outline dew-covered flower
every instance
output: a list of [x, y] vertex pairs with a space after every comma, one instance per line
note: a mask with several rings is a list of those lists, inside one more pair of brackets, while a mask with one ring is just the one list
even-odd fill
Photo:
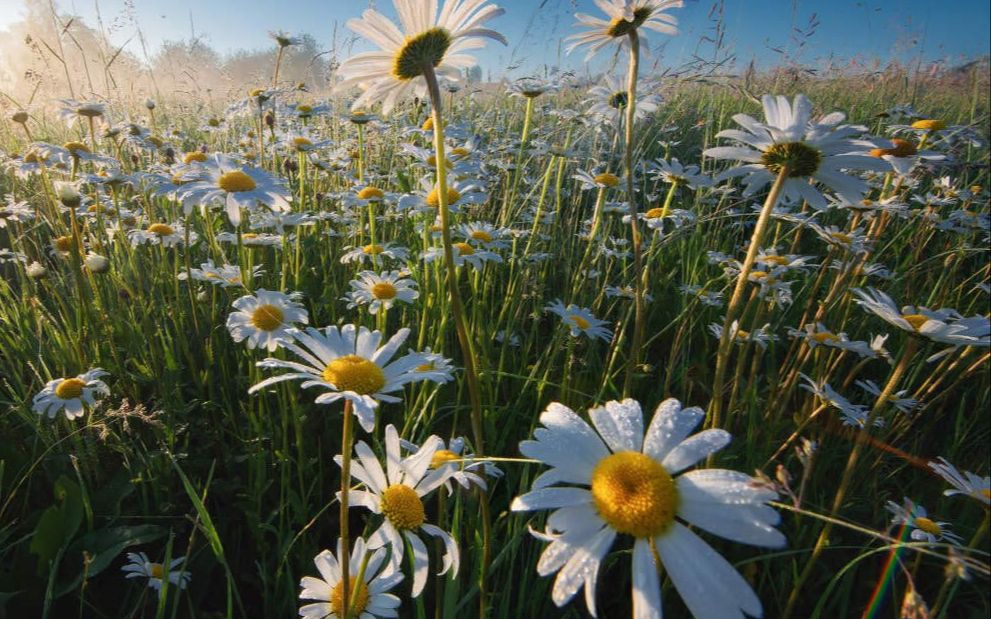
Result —
[[390, 242], [380, 244], [374, 243], [366, 245], [346, 248], [347, 251], [341, 256], [340, 261], [343, 264], [354, 262], [362, 263], [367, 260], [374, 265], [379, 263], [380, 260], [388, 259], [401, 262], [407, 259], [409, 252], [406, 248]]
[[346, 293], [342, 300], [348, 301], [348, 310], [361, 305], [367, 305], [370, 314], [374, 315], [378, 313], [380, 309], [388, 311], [396, 302], [411, 303], [420, 296], [416, 289], [416, 282], [398, 271], [393, 271], [378, 273], [371, 271], [363, 271], [358, 274], [357, 278], [349, 282], [352, 290]]
[[[385, 429], [385, 470], [370, 447], [363, 441], [358, 441], [355, 447], [356, 460], [352, 461], [351, 474], [364, 485], [365, 490], [349, 490], [349, 504], [353, 507], [363, 507], [383, 517], [381, 525], [367, 538], [370, 549], [391, 545], [391, 562], [397, 569], [406, 553], [406, 543], [411, 547], [413, 556], [413, 597], [419, 596], [425, 585], [429, 567], [428, 549], [418, 534], [424, 534], [440, 539], [445, 548], [440, 575], [450, 572], [454, 577], [458, 573], [460, 561], [459, 550], [455, 541], [449, 533], [426, 521], [424, 499], [448, 480], [452, 473], [451, 467], [429, 468], [442, 442], [437, 436], [430, 436], [416, 452], [403, 459], [399, 436], [395, 427], [390, 423]], [[334, 462], [342, 464], [342, 457], [337, 455]]]
[[246, 341], [248, 349], [264, 348], [271, 352], [275, 351], [282, 343], [282, 339], [291, 339], [289, 332], [297, 324], [308, 324], [308, 314], [299, 302], [300, 293], [285, 294], [280, 292], [260, 289], [253, 294], [242, 296], [231, 304], [237, 311], [231, 313], [227, 319], [227, 328], [235, 342]]
[[[403, 580], [403, 574], [390, 562], [385, 561], [387, 551], [383, 548], [369, 549], [364, 539], [358, 536], [354, 541], [349, 560], [349, 616], [359, 619], [392, 618], [399, 616], [397, 610], [401, 603], [400, 599], [389, 591]], [[321, 551], [314, 559], [314, 564], [321, 577], [304, 576], [300, 582], [301, 590], [299, 599], [312, 601], [300, 607], [299, 616], [305, 619], [338, 619], [344, 616], [343, 583], [342, 567], [338, 558], [346, 551], [338, 538], [336, 555], [328, 550]]]
[[535, 479], [531, 492], [513, 499], [512, 511], [552, 510], [545, 533], [536, 534], [550, 543], [536, 565], [541, 577], [558, 572], [551, 596], [557, 606], [565, 605], [584, 585], [589, 613], [596, 616], [595, 589], [600, 566], [619, 534], [633, 536], [632, 573], [633, 617], [661, 617], [661, 598], [658, 560], [693, 615], [700, 618], [762, 616], [761, 602], [739, 572], [688, 527], [693, 526], [718, 536], [746, 544], [776, 548], [785, 545], [785, 538], [776, 528], [780, 516], [765, 503], [776, 498], [776, 493], [743, 473], [720, 469], [686, 470], [727, 445], [732, 437], [722, 429], [711, 429], [690, 435], [706, 414], [698, 407], [683, 409], [676, 399], [667, 399], [658, 406], [646, 430], [639, 402], [627, 398], [588, 410], [594, 428], [566, 406], [554, 402], [542, 413], [533, 439], [520, 443], [522, 455], [539, 460], [552, 468]]
[[83, 415], [86, 407], [95, 408], [99, 406], [99, 398], [110, 394], [109, 388], [100, 378], [109, 374], [100, 368], [93, 368], [82, 374], [72, 377], [59, 378], [47, 382], [45, 386], [32, 400], [32, 409], [40, 415], [53, 419], [59, 411], [64, 410], [67, 419], [72, 420]]
[[557, 314], [568, 327], [573, 338], [584, 334], [591, 339], [601, 339], [607, 341], [612, 340], [612, 332], [604, 326], [609, 322], [596, 318], [588, 308], [583, 308], [574, 304], [564, 305], [560, 300], [556, 300], [543, 309]]
[[224, 207], [231, 225], [237, 227], [241, 221], [241, 207], [253, 211], [260, 203], [275, 211], [289, 211], [291, 196], [283, 181], [261, 169], [239, 164], [229, 157], [218, 154], [202, 164], [206, 179], [188, 183], [179, 193], [181, 200], [193, 195], [199, 203], [221, 203]]

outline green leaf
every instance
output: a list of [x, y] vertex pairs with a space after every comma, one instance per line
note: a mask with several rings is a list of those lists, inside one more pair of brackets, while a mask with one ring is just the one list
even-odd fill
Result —
[[38, 557], [38, 574], [42, 575], [47, 574], [52, 561], [60, 550], [68, 544], [78, 529], [83, 517], [83, 504], [80, 488], [73, 480], [63, 475], [56, 480], [54, 490], [56, 504], [48, 508], [43, 512], [35, 529], [29, 550]]
[[83, 553], [90, 553], [90, 562], [86, 576], [90, 579], [103, 571], [127, 548], [152, 542], [165, 536], [167, 532], [166, 528], [156, 525], [136, 525], [111, 527], [91, 532], [74, 542], [66, 552], [66, 557], [73, 561], [79, 559], [80, 569], [73, 569], [74, 577], [70, 580], [59, 584], [54, 592], [56, 598], [76, 589], [82, 583], [84, 574], [82, 569]]

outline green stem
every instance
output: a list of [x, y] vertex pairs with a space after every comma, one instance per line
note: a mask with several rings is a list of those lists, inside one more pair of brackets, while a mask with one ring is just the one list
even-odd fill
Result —
[[637, 77], [639, 67], [640, 45], [638, 32], [634, 29], [629, 33], [630, 55], [627, 89], [628, 98], [626, 111], [625, 142], [625, 165], [632, 243], [634, 274], [635, 304], [634, 331], [631, 343], [631, 350], [627, 365], [623, 391], [624, 397], [629, 397], [634, 373], [640, 362], [644, 333], [644, 289], [641, 281], [642, 259], [641, 237], [637, 220], [637, 208], [634, 190], [634, 172], [633, 159]]

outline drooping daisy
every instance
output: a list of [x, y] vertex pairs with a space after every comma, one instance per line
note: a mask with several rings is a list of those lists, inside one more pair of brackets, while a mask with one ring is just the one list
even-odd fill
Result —
[[590, 309], [580, 307], [574, 304], [564, 305], [560, 300], [556, 300], [544, 308], [544, 309], [560, 316], [565, 324], [569, 327], [571, 336], [577, 337], [583, 334], [592, 339], [601, 339], [607, 341], [612, 339], [612, 332], [604, 326], [609, 322], [595, 318]]
[[542, 538], [550, 542], [536, 568], [542, 577], [558, 571], [551, 598], [559, 606], [566, 604], [583, 585], [589, 613], [596, 616], [595, 591], [599, 567], [620, 533], [634, 538], [632, 564], [634, 618], [661, 617], [660, 578], [655, 555], [695, 618], [762, 616], [761, 602], [747, 583], [730, 564], [685, 525], [692, 525], [726, 539], [757, 546], [782, 547], [786, 538], [774, 528], [780, 517], [765, 503], [776, 498], [776, 493], [740, 472], [718, 469], [685, 470], [728, 444], [731, 435], [720, 429], [711, 429], [689, 436], [705, 415], [699, 407], [684, 409], [672, 398], [660, 403], [645, 433], [640, 404], [630, 398], [588, 410], [595, 429], [565, 405], [552, 402], [540, 417], [543, 427], [534, 431], [534, 439], [520, 443], [520, 452], [553, 467], [535, 480], [532, 491], [513, 500], [512, 511], [553, 510]]
[[869, 342], [850, 340], [846, 333], [842, 332], [836, 333], [832, 332], [823, 323], [806, 323], [802, 330], [791, 328], [787, 329], [789, 337], [803, 339], [812, 350], [821, 346], [854, 352], [864, 358], [877, 358], [880, 353]]
[[376, 315], [380, 309], [389, 310], [396, 302], [411, 303], [420, 296], [415, 288], [416, 282], [403, 276], [401, 272], [395, 271], [377, 273], [373, 271], [364, 271], [358, 274], [357, 278], [348, 282], [352, 289], [342, 299], [348, 301], [348, 309], [352, 309], [360, 305], [368, 305], [369, 314]]
[[595, 4], [606, 14], [607, 20], [580, 13], [575, 15], [580, 25], [589, 29], [566, 38], [573, 41], [567, 49], [568, 53], [581, 46], [588, 45], [589, 49], [586, 60], [590, 59], [601, 49], [611, 43], [625, 45], [631, 32], [638, 31], [643, 39], [642, 27], [664, 34], [677, 35], [677, 18], [664, 12], [670, 9], [683, 8], [683, 0], [595, 0]]
[[866, 144], [855, 139], [865, 128], [839, 124], [846, 118], [842, 113], [834, 112], [815, 122], [811, 121], [812, 103], [803, 95], [797, 95], [792, 104], [783, 96], [766, 95], [762, 98], [765, 120], [764, 124], [745, 114], [737, 114], [733, 118], [744, 130], [723, 130], [716, 136], [734, 140], [742, 146], [724, 146], [707, 149], [703, 154], [707, 157], [740, 161], [745, 163], [716, 175], [716, 182], [742, 175], [745, 188], [742, 195], [748, 198], [773, 182], [782, 169], [788, 169], [781, 195], [785, 202], [800, 202], [804, 200], [817, 209], [827, 209], [828, 201], [810, 180], [823, 184], [850, 203], [858, 202], [869, 187], [865, 180], [845, 173], [843, 169], [883, 171], [890, 166], [885, 162], [870, 156]]
[[[855, 404], [840, 394], [825, 381], [816, 381], [802, 373], [798, 373], [803, 382], [799, 387], [812, 393], [824, 402], [840, 411], [845, 425], [861, 428], [865, 427], [869, 415], [867, 407], [859, 404]], [[886, 424], [884, 419], [878, 417], [873, 420], [874, 427], [882, 427]]]
[[[189, 272], [183, 271], [178, 274], [177, 278], [181, 281], [185, 281], [191, 276], [193, 280], [205, 282], [225, 288], [232, 287], [244, 287], [241, 268], [236, 265], [225, 264], [218, 267], [210, 259], [206, 262], [201, 264], [199, 268], [192, 268]], [[248, 279], [253, 279], [259, 276], [264, 272], [261, 265], [254, 265]]]
[[236, 311], [227, 316], [227, 328], [235, 342], [247, 341], [248, 349], [265, 348], [271, 353], [279, 347], [281, 339], [290, 338], [289, 331], [296, 323], [308, 324], [308, 316], [306, 311], [298, 302], [300, 293], [285, 294], [280, 292], [259, 289], [252, 295], [246, 295], [239, 298], [232, 303]]
[[669, 160], [661, 158], [647, 163], [647, 170], [653, 174], [653, 179], [680, 187], [686, 187], [690, 189], [696, 189], [711, 186], [712, 182], [711, 178], [701, 173], [699, 165], [683, 165], [676, 157]]
[[[766, 324], [759, 328], [751, 332], [740, 328], [739, 321], [734, 320], [730, 326], [730, 330], [732, 334], [733, 341], [738, 344], [754, 343], [762, 349], [766, 349], [769, 342], [777, 341], [778, 337], [771, 332], [770, 328], [770, 324]], [[709, 328], [710, 331], [717, 339], [721, 339], [723, 331], [722, 323], [710, 323]]]
[[85, 407], [95, 408], [99, 406], [98, 396], [108, 396], [110, 392], [109, 388], [100, 378], [109, 374], [100, 368], [93, 368], [83, 374], [72, 377], [60, 378], [48, 381], [43, 389], [32, 399], [32, 409], [40, 415], [45, 415], [52, 420], [60, 410], [64, 410], [67, 418], [71, 420], [83, 415]]
[[929, 462], [929, 466], [954, 488], [943, 491], [945, 496], [951, 496], [961, 494], [969, 496], [987, 505], [991, 505], [991, 477], [987, 476], [982, 477], [969, 471], [960, 472], [956, 467], [947, 461], [943, 456], [936, 461]]
[[241, 207], [250, 210], [257, 208], [258, 204], [263, 204], [276, 211], [289, 211], [291, 195], [282, 181], [263, 170], [239, 164], [229, 157], [217, 154], [202, 165], [207, 178], [184, 186], [180, 192], [180, 200], [192, 195], [199, 203], [222, 203], [232, 226], [241, 225]]
[[876, 315], [895, 327], [914, 335], [922, 336], [934, 341], [959, 346], [975, 346], [984, 347], [991, 346], [991, 325], [986, 317], [978, 316], [964, 318], [956, 311], [948, 308], [933, 310], [924, 307], [904, 306], [900, 311], [892, 298], [883, 292], [872, 288], [865, 289], [852, 289], [856, 296], [855, 301], [866, 310]]
[[[919, 404], [918, 400], [907, 396], [909, 392], [907, 389], [896, 391], [888, 396], [888, 402], [898, 410], [903, 413], [911, 413]], [[854, 383], [866, 393], [877, 398], [882, 395], [882, 388], [872, 380], [868, 379], [861, 380], [859, 379]]]
[[[406, 458], [402, 457], [400, 440], [396, 428], [390, 424], [385, 427], [386, 466], [385, 471], [371, 448], [363, 441], [358, 441], [355, 447], [356, 460], [352, 462], [351, 474], [365, 485], [366, 490], [349, 490], [350, 506], [363, 507], [384, 517], [381, 526], [367, 538], [369, 548], [380, 548], [388, 544], [391, 548], [391, 563], [398, 568], [405, 554], [405, 543], [409, 543], [413, 553], [414, 570], [412, 592], [413, 597], [419, 596], [425, 586], [429, 564], [427, 547], [416, 533], [423, 533], [441, 540], [445, 547], [441, 576], [450, 570], [453, 576], [457, 575], [460, 561], [458, 547], [452, 536], [435, 525], [427, 524], [423, 500], [446, 481], [452, 473], [451, 467], [430, 468], [434, 455], [443, 443], [437, 436], [430, 436], [418, 450]], [[334, 459], [339, 465], [343, 462], [339, 455]]]
[[329, 404], [342, 399], [349, 400], [362, 427], [370, 433], [375, 427], [375, 411], [380, 402], [397, 403], [401, 399], [387, 394], [401, 390], [407, 384], [424, 380], [443, 382], [450, 379], [450, 372], [439, 369], [418, 370], [430, 360], [422, 353], [408, 353], [395, 361], [389, 362], [409, 335], [410, 329], [401, 329], [383, 346], [379, 347], [383, 334], [350, 324], [342, 327], [330, 326], [321, 331], [311, 327], [303, 331], [296, 329], [289, 330], [287, 334], [293, 338], [280, 341], [280, 346], [289, 350], [302, 359], [304, 363], [268, 358], [257, 363], [258, 367], [269, 369], [286, 369], [290, 372], [268, 378], [250, 388], [249, 393], [254, 393], [276, 383], [291, 380], [302, 380], [302, 388], [317, 387], [325, 391], [314, 400], [319, 404]]
[[[368, 548], [364, 539], [358, 536], [354, 541], [349, 563], [349, 596], [352, 600], [348, 616], [358, 619], [389, 618], [398, 617], [397, 609], [401, 603], [400, 598], [388, 592], [403, 580], [403, 574], [390, 562], [385, 562], [386, 551], [383, 547], [373, 551]], [[306, 576], [300, 580], [301, 591], [299, 596], [300, 600], [312, 600], [316, 602], [302, 605], [298, 616], [308, 619], [338, 619], [344, 616], [343, 584], [342, 571], [338, 558], [345, 552], [342, 541], [338, 539], [336, 555], [328, 550], [322, 550], [314, 559], [314, 563], [322, 578]], [[370, 553], [366, 564], [364, 558]]]
[[[465, 440], [462, 436], [450, 440], [446, 445], [441, 441], [431, 460], [430, 469], [435, 470], [442, 467], [450, 467], [450, 478], [444, 484], [445, 489], [451, 493], [453, 480], [467, 490], [474, 486], [487, 490], [487, 485], [484, 479], [475, 471], [482, 470], [487, 477], [500, 477], [504, 474], [494, 463], [487, 461], [476, 461], [473, 453], [464, 453], [465, 447]], [[416, 452], [420, 447], [410, 441], [400, 440], [401, 445], [406, 451]]]
[[887, 502], [886, 509], [893, 514], [892, 524], [900, 526], [905, 525], [911, 529], [910, 537], [914, 540], [935, 543], [941, 541], [945, 541], [959, 546], [963, 540], [949, 529], [949, 522], [937, 522], [929, 517], [926, 509], [905, 496], [902, 506], [892, 501]]
[[186, 557], [179, 557], [171, 561], [167, 567], [161, 563], [152, 562], [144, 552], [137, 553], [127, 553], [128, 563], [120, 569], [126, 573], [125, 578], [147, 578], [147, 587], [154, 589], [161, 597], [164, 580], [167, 577], [171, 587], [176, 587], [180, 590], [186, 589], [191, 580], [191, 575], [184, 567]]
[[475, 58], [464, 52], [482, 47], [486, 37], [506, 44], [506, 40], [498, 32], [482, 27], [485, 22], [502, 14], [503, 10], [482, 0], [446, 0], [438, 16], [436, 0], [425, 2], [421, 0], [392, 0], [401, 23], [402, 30], [381, 13], [371, 9], [364, 10], [361, 19], [349, 19], [347, 26], [379, 47], [379, 51], [360, 53], [345, 60], [339, 68], [340, 89], [358, 85], [364, 91], [353, 103], [352, 108], [365, 108], [377, 102], [382, 102], [383, 112], [388, 114], [399, 100], [414, 96], [424, 99], [427, 94], [426, 81], [423, 77], [425, 68], [432, 68], [438, 77], [455, 82], [460, 81], [462, 70], [476, 65]]

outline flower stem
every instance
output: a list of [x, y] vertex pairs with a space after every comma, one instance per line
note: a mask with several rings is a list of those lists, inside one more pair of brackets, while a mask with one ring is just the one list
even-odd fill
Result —
[[[477, 371], [471, 341], [467, 330], [462, 303], [457, 283], [457, 272], [454, 259], [450, 226], [450, 216], [447, 203], [446, 160], [441, 96], [437, 79], [432, 66], [426, 65], [423, 71], [423, 76], [427, 84], [432, 104], [433, 126], [437, 176], [438, 209], [440, 218], [446, 275], [455, 327], [465, 367], [465, 374], [471, 407], [471, 423], [475, 450], [478, 455], [484, 455], [483, 422]], [[479, 492], [483, 531], [483, 548], [479, 583], [480, 617], [486, 617], [486, 576], [491, 536], [487, 493]]]
[[635, 304], [634, 330], [624, 383], [623, 393], [625, 397], [629, 396], [634, 372], [639, 364], [644, 335], [644, 291], [640, 276], [642, 269], [642, 256], [641, 239], [637, 219], [637, 208], [634, 190], [634, 168], [633, 164], [634, 132], [636, 101], [636, 89], [639, 65], [640, 43], [638, 32], [635, 28], [629, 34], [630, 54], [627, 93], [628, 98], [626, 110], [625, 137], [625, 167], [633, 252]]
[[[349, 506], [349, 494], [351, 471], [351, 459], [353, 432], [352, 404], [350, 400], [345, 399], [344, 404], [342, 438], [342, 469], [339, 525], [342, 551], [339, 560], [341, 567], [342, 580], [341, 600], [350, 600], [349, 589], [350, 581], [350, 552], [348, 514]], [[350, 615], [350, 604], [343, 604], [343, 619], [348, 619]]]
[[779, 172], [760, 213], [748, 250], [740, 271], [733, 294], [728, 305], [717, 353], [717, 359], [709, 410], [707, 427], [718, 427], [720, 422], [722, 398], [724, 387], [724, 379], [732, 347], [733, 337], [731, 326], [736, 317], [743, 299], [745, 288], [754, 263], [767, 229], [771, 214], [789, 173], [788, 166], [783, 166]]

